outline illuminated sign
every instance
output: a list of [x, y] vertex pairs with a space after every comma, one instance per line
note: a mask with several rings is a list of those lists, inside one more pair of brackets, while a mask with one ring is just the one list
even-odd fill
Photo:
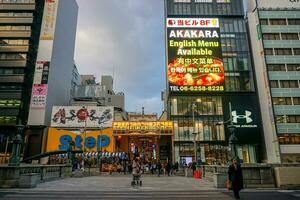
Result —
[[118, 134], [137, 133], [141, 133], [145, 134], [149, 133], [160, 134], [172, 134], [173, 132], [173, 122], [169, 121], [159, 122], [150, 122], [147, 121], [143, 122], [114, 122], [113, 124], [114, 134]]
[[224, 91], [224, 67], [223, 63], [219, 27], [219, 19], [215, 18], [167, 18], [167, 42], [168, 60], [167, 73], [170, 92], [219, 92]]
[[54, 128], [49, 128], [48, 135], [46, 151], [67, 150], [69, 146], [70, 141], [73, 141], [75, 145], [75, 149], [77, 150], [81, 150], [85, 149], [88, 151], [103, 151], [105, 150], [109, 152], [113, 152], [114, 148], [114, 142], [112, 130], [111, 128], [105, 129], [101, 131], [100, 130], [86, 131], [86, 133], [78, 131], [63, 130]]

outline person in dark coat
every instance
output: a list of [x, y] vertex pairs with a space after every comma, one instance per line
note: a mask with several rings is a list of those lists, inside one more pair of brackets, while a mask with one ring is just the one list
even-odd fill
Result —
[[166, 170], [169, 177], [171, 174], [171, 170], [172, 166], [170, 161], [169, 161], [166, 166]]
[[228, 171], [228, 179], [231, 183], [231, 189], [233, 190], [235, 199], [238, 200], [240, 200], [239, 192], [244, 188], [243, 185], [243, 178], [241, 166], [238, 164], [237, 159], [238, 158], [234, 158], [232, 161], [232, 164], [229, 166]]

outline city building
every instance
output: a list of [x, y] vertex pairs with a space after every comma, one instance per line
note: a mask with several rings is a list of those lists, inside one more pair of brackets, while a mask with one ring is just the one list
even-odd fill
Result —
[[11, 145], [10, 141], [15, 131], [15, 125], [21, 123], [26, 126], [25, 147], [25, 157], [29, 155], [40, 153], [42, 140], [42, 136], [45, 131], [45, 126], [49, 125], [50, 121], [52, 106], [56, 104], [60, 104], [65, 105], [69, 104], [74, 55], [75, 37], [77, 22], [78, 7], [75, 0], [54, 0], [50, 1], [46, 0], [2, 0], [0, 4], [1, 15], [0, 16], [0, 38], [1, 42], [0, 47], [0, 119], [1, 145], [1, 154], [4, 153], [4, 157], [8, 157], [11, 150]]
[[112, 76], [107, 76], [109, 75], [103, 76], [101, 78], [101, 82], [100, 84], [96, 84], [95, 79], [95, 77], [91, 75], [86, 75], [82, 76], [81, 74], [82, 81], [82, 85], [80, 85], [75, 87], [75, 92], [73, 96], [73, 99], [71, 103], [73, 105], [83, 105], [106, 106], [112, 106], [123, 111], [124, 111], [125, 101], [125, 97], [123, 92], [116, 93], [113, 89], [113, 80]]
[[76, 64], [74, 62], [74, 65], [72, 73], [71, 89], [71, 99], [69, 100], [73, 99], [73, 96], [75, 92], [75, 87], [81, 85], [81, 77], [78, 71]]
[[165, 0], [165, 18], [166, 50], [167, 60], [166, 66], [167, 90], [162, 94], [167, 106], [168, 119], [174, 121], [174, 142], [175, 160], [183, 164], [193, 161], [200, 163], [217, 164], [227, 163], [232, 156], [238, 155], [242, 162], [247, 163], [262, 162], [264, 159], [263, 131], [262, 133], [260, 112], [248, 40], [244, 9], [242, 0]]
[[283, 162], [295, 162], [300, 160], [300, 90], [299, 86], [300, 74], [300, 42], [299, 38], [300, 28], [300, 2], [291, 0], [268, 0], [260, 1], [250, 0], [248, 7], [248, 19], [255, 70], [258, 89], [260, 104], [262, 111], [262, 119], [264, 126], [264, 138], [266, 145], [267, 161], [272, 163]]
[[81, 85], [96, 85], [96, 77], [93, 75], [80, 75], [81, 77]]

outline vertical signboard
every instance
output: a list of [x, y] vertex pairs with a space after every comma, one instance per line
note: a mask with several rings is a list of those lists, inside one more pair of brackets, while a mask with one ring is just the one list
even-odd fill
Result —
[[48, 81], [50, 69], [50, 63], [52, 55], [53, 43], [56, 21], [57, 12], [59, 0], [45, 0], [44, 10], [40, 36], [40, 40], [38, 49], [37, 60], [35, 68], [33, 83], [32, 90], [30, 107], [28, 121], [28, 125], [43, 125], [45, 116], [45, 109], [47, 97], [48, 87]]
[[219, 26], [219, 18], [167, 18], [167, 52], [168, 57], [167, 70], [167, 74], [170, 93], [184, 93], [219, 92], [224, 91], [224, 67], [222, 57], [222, 53]]
[[[235, 127], [235, 135], [237, 136], [239, 144], [257, 144], [261, 142], [260, 118], [259, 117], [260, 114], [256, 97], [251, 95], [246, 95], [242, 96], [227, 96], [223, 98], [224, 117], [224, 121], [228, 122], [225, 125], [225, 130], [228, 139], [231, 134], [229, 130], [228, 125], [230, 125], [230, 121], [227, 121], [231, 114], [232, 119], [232, 123]], [[230, 114], [229, 104], [231, 104], [232, 109]]]

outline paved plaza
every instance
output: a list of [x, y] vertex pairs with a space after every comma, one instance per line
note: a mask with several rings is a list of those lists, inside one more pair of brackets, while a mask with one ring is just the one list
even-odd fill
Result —
[[[217, 189], [213, 187], [212, 182], [191, 178], [175, 176], [170, 177], [164, 176], [159, 177], [147, 175], [143, 177], [143, 187], [133, 187], [130, 185], [131, 177], [130, 175], [100, 175], [102, 176], [97, 176], [77, 178], [70, 178], [55, 180], [38, 184], [37, 188], [23, 189], [4, 189], [0, 190], [0, 199], [82, 199], [184, 199], [196, 199], [227, 200], [233, 199], [232, 194], [224, 189]], [[300, 199], [300, 192], [294, 191], [280, 191], [269, 189], [271, 190], [245, 190], [242, 194], [242, 199], [257, 200], [269, 199], [280, 200], [289, 200]]]

